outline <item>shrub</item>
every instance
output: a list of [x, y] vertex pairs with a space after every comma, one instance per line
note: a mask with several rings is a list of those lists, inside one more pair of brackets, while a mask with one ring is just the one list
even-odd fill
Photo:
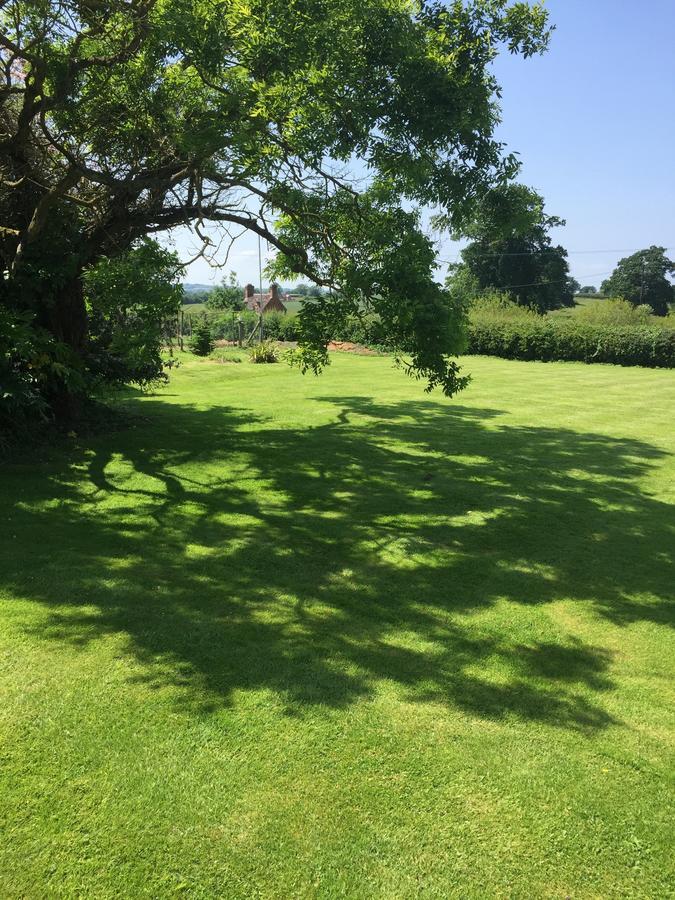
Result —
[[[170, 323], [171, 335], [175, 333], [182, 288], [177, 283], [177, 258], [153, 241], [143, 240], [114, 258], [102, 257], [83, 274], [82, 284], [86, 309], [87, 340], [77, 352], [47, 327], [48, 317], [36, 315], [30, 308], [29, 297], [18, 294], [16, 285], [0, 278], [0, 444], [26, 437], [55, 417], [65, 421], [91, 410], [90, 400], [98, 394], [131, 382], [142, 387], [166, 378], [165, 371], [171, 364], [162, 358], [161, 351], [164, 325]], [[60, 285], [58, 278], [52, 278], [54, 290]]]
[[242, 330], [244, 339], [248, 337], [256, 323], [258, 317], [251, 311], [246, 310], [244, 311], [233, 311], [217, 314], [210, 315], [209, 320], [211, 324], [211, 329], [214, 339], [218, 340], [237, 341], [239, 334], [239, 320], [241, 320], [243, 326]]
[[51, 397], [61, 384], [81, 391], [87, 373], [67, 345], [54, 339], [53, 335], [37, 324], [33, 315], [27, 311], [16, 311], [0, 304], [0, 451], [17, 439], [23, 441], [53, 418], [50, 403]]
[[469, 309], [469, 319], [473, 322], [481, 322], [485, 323], [499, 321], [537, 321], [541, 320], [541, 314], [531, 308], [516, 303], [509, 294], [495, 290], [485, 292], [471, 302]]
[[[210, 324], [212, 337], [217, 340], [237, 341], [239, 336], [239, 320], [241, 320], [244, 341], [248, 338], [258, 321], [258, 315], [248, 310], [211, 313], [204, 313]], [[264, 336], [270, 340], [295, 341], [299, 339], [299, 320], [296, 315], [273, 312], [264, 315]], [[198, 318], [191, 317], [193, 336], [196, 331]], [[189, 326], [190, 319], [186, 318], [185, 325], [186, 331]]]
[[384, 327], [379, 317], [372, 315], [359, 316], [353, 316], [347, 319], [341, 329], [333, 335], [333, 340], [351, 342], [373, 347], [385, 347], [387, 340]]
[[280, 334], [282, 327], [282, 322], [285, 316], [283, 312], [272, 311], [263, 315], [263, 328], [264, 338], [271, 340], [276, 340], [280, 339]]
[[279, 349], [275, 344], [270, 341], [264, 341], [259, 344], [252, 346], [248, 351], [251, 362], [256, 363], [278, 363], [280, 356]]
[[299, 320], [297, 315], [286, 314], [281, 316], [281, 319], [279, 331], [279, 339], [285, 341], [297, 341], [300, 336]]
[[512, 359], [550, 361], [561, 360], [671, 368], [675, 367], [675, 330], [651, 325], [606, 325], [584, 322], [577, 319], [565, 320], [538, 316], [536, 322], [523, 320], [486, 322], [473, 321], [469, 324], [467, 353], [489, 355]]
[[293, 341], [298, 340], [299, 334], [299, 322], [297, 316], [275, 311], [263, 314], [263, 320], [264, 338], [270, 340]]
[[145, 239], [124, 253], [112, 258], [104, 257], [84, 273], [84, 289], [88, 315], [89, 335], [87, 354], [87, 374], [91, 386], [114, 387], [127, 383], [133, 383], [143, 387], [166, 379], [166, 364], [161, 354], [162, 340], [174, 336], [183, 288], [176, 280], [179, 271], [177, 256], [150, 239]]
[[42, 392], [45, 371], [53, 364], [47, 336], [40, 337], [40, 332], [34, 328], [32, 318], [28, 313], [14, 313], [0, 306], [0, 450], [3, 445], [3, 439], [20, 434], [31, 421], [45, 417], [46, 405]]
[[636, 306], [623, 299], [610, 299], [595, 302], [578, 310], [577, 315], [584, 322], [602, 325], [652, 325], [653, 310], [649, 305], [644, 304]]
[[208, 356], [212, 351], [214, 347], [214, 340], [210, 321], [206, 315], [202, 315], [197, 320], [194, 326], [192, 336], [189, 343], [189, 347], [194, 354], [200, 356]]

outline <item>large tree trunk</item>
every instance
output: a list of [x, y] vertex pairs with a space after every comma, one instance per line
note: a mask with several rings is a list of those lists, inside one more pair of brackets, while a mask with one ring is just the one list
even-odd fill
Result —
[[51, 330], [55, 337], [66, 344], [80, 356], [86, 348], [87, 330], [87, 319], [82, 280], [80, 274], [67, 282], [56, 296], [51, 316]]
[[48, 328], [57, 340], [65, 344], [72, 353], [76, 378], [56, 381], [49, 395], [49, 402], [56, 421], [65, 425], [76, 421], [81, 415], [85, 395], [81, 384], [77, 382], [78, 370], [83, 366], [87, 343], [87, 319], [82, 280], [78, 272], [77, 277], [67, 281], [57, 293], [48, 315]]

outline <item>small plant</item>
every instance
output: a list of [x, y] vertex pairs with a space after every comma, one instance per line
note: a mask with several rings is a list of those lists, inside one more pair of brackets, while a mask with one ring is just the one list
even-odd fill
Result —
[[272, 341], [264, 341], [259, 344], [252, 346], [249, 350], [249, 357], [251, 362], [256, 363], [278, 363], [280, 356], [278, 347]]
[[193, 333], [189, 343], [190, 350], [196, 355], [204, 357], [210, 355], [215, 346], [210, 323], [206, 315], [202, 315], [196, 321], [193, 329]]
[[216, 361], [221, 364], [238, 364], [242, 362], [241, 356], [232, 353], [231, 349], [225, 348], [216, 350], [213, 355]]

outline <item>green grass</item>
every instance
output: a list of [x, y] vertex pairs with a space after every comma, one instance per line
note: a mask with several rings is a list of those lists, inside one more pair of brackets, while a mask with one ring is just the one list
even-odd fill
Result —
[[588, 296], [582, 297], [575, 297], [573, 306], [569, 307], [563, 307], [559, 309], [551, 310], [546, 314], [558, 318], [564, 319], [575, 318], [587, 308], [592, 307], [599, 303], [606, 302], [606, 298], [602, 297]]
[[188, 358], [162, 391], [126, 400], [136, 424], [105, 436], [83, 437], [2, 466], [0, 497], [5, 520], [0, 548], [0, 897], [316, 898], [672, 897], [673, 597], [675, 590], [675, 378], [667, 371], [467, 358], [474, 382], [456, 401], [428, 394], [381, 358], [338, 356], [320, 379], [277, 366], [227, 365]]
[[302, 308], [304, 301], [300, 300], [293, 300], [289, 301], [285, 301], [284, 304], [286, 308], [288, 314], [293, 315], [297, 314]]
[[181, 308], [185, 316], [196, 316], [205, 312], [211, 312], [206, 304], [207, 303], [193, 303], [187, 304], [183, 303]]

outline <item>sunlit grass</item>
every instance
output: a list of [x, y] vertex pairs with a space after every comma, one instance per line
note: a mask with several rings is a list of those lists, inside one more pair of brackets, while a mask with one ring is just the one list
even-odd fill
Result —
[[2, 739], [0, 897], [175, 897], [666, 897], [672, 887], [673, 624], [675, 525], [675, 378], [667, 371], [466, 359], [474, 383], [453, 402], [428, 394], [381, 358], [339, 356], [322, 378], [303, 377], [285, 366], [226, 365], [185, 355], [170, 384], [153, 395], [128, 399], [131, 426], [37, 452], [3, 467], [0, 496], [6, 520], [0, 554], [0, 732]]

